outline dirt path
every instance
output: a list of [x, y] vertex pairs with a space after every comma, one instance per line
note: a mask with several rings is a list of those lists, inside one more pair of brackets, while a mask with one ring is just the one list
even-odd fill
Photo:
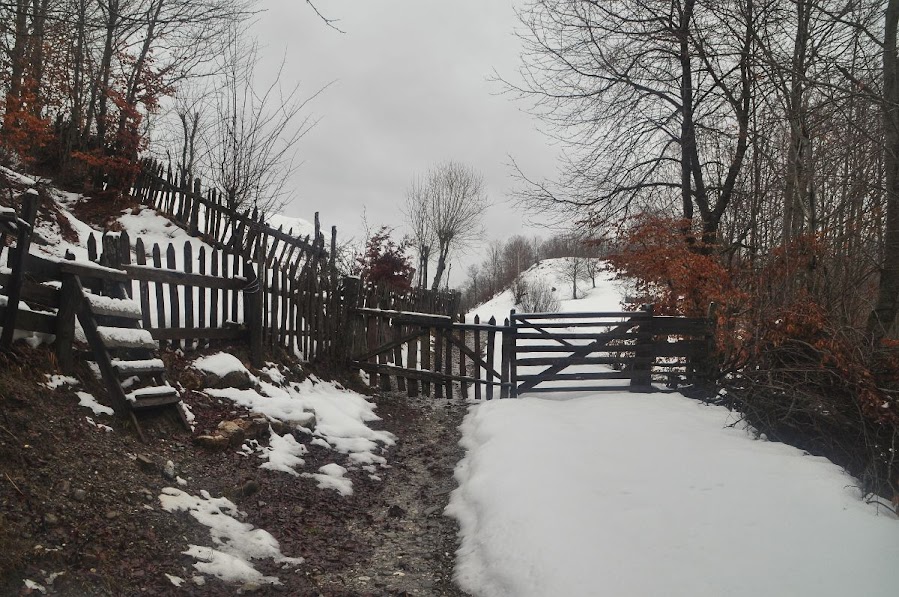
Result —
[[391, 469], [385, 472], [382, 488], [371, 504], [364, 519], [358, 518], [347, 525], [357, 542], [372, 547], [371, 556], [351, 567], [312, 577], [324, 595], [410, 595], [465, 596], [452, 582], [452, 577], [458, 530], [455, 521], [442, 514], [455, 484], [452, 471], [462, 455], [458, 429], [466, 410], [465, 404], [457, 401], [438, 401], [431, 399], [410, 399], [400, 394], [378, 397], [378, 413], [384, 420], [384, 427], [398, 436], [397, 445], [388, 457]]

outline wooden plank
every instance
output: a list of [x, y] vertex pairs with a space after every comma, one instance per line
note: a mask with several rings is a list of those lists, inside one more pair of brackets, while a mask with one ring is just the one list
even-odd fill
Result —
[[[197, 287], [198, 295], [198, 319], [197, 324], [199, 328], [206, 328], [206, 302], [207, 288], [203, 287]], [[205, 246], [201, 245], [199, 250], [198, 259], [198, 273], [201, 275], [206, 275], [206, 253]]]
[[[456, 330], [457, 338], [453, 343], [458, 346], [459, 360], [459, 377], [466, 378], [466, 353], [461, 349], [464, 345], [467, 349], [466, 340], [466, 332], [463, 330]], [[460, 389], [462, 400], [468, 400], [468, 386], [467, 382], [461, 382]], [[464, 323], [465, 318], [464, 313], [460, 318], [460, 322]]]
[[[15, 330], [29, 331], [50, 334], [55, 334], [57, 327], [55, 315], [44, 313], [19, 309], [15, 319]], [[4, 306], [0, 308], [0, 321], [4, 321], [7, 317], [8, 307]]]
[[247, 337], [247, 330], [245, 326], [230, 326], [223, 328], [155, 328], [149, 330], [154, 340], [164, 341], [171, 340], [182, 340], [190, 338], [195, 338], [209, 340], [220, 340], [243, 339]]
[[531, 357], [518, 359], [518, 367], [554, 365], [564, 363], [568, 365], [616, 365], [620, 364], [624, 365], [634, 363], [634, 357], [579, 357]]
[[[148, 330], [151, 326], [150, 297], [149, 288], [147, 281], [140, 280], [138, 284], [142, 317], [142, 327]], [[147, 262], [146, 255], [146, 250], [142, 239], [138, 238], [136, 242], [135, 251], [135, 260], [138, 265], [145, 266]]]
[[[423, 330], [418, 328], [414, 337], [407, 339], [407, 357], [406, 368], [413, 370], [418, 370], [419, 339]], [[420, 387], [419, 380], [407, 377], [407, 394], [409, 397], [416, 398], [420, 395]]]
[[94, 358], [100, 370], [110, 396], [113, 400], [113, 407], [116, 412], [121, 415], [129, 411], [129, 405], [119, 381], [117, 373], [113, 366], [107, 350], [102, 340], [88, 302], [84, 298], [84, 293], [80, 281], [76, 276], [72, 276], [71, 281], [75, 292], [81, 296], [78, 307], [77, 314], [86, 338], [94, 354]]
[[561, 314], [557, 312], [553, 313], [519, 313], [515, 315], [516, 319], [521, 320], [558, 319], [561, 317], [568, 319], [586, 319], [619, 318], [632, 318], [641, 314], [641, 311], [625, 312], [568, 312]]
[[[604, 328], [613, 327], [632, 317], [612, 318], [605, 320], [596, 320], [582, 319], [571, 321], [559, 321], [545, 320], [537, 322], [533, 322], [516, 317], [513, 320], [518, 327], [523, 330], [528, 329], [541, 330], [579, 328]], [[564, 314], [560, 314], [560, 318], [564, 318]]]
[[[546, 353], [573, 353], [579, 348], [586, 346], [588, 344], [581, 344], [568, 346], [556, 345], [542, 345], [522, 344], [517, 347], [517, 354], [523, 354]], [[618, 343], [617, 341], [613, 344], [607, 344], [601, 346], [592, 352], [620, 353], [621, 352], [633, 352], [635, 344], [631, 341], [624, 343]], [[562, 355], [556, 358], [564, 358]]]
[[[157, 319], [154, 325], [158, 328], [165, 328], [167, 323], [165, 314], [164, 293], [163, 285], [161, 281], [157, 280], [155, 284], [155, 292]], [[162, 268], [161, 252], [158, 244], [154, 243], [152, 253], [153, 267], [157, 269]], [[160, 349], [165, 346], [165, 342], [160, 342]]]
[[630, 385], [593, 385], [591, 386], [540, 386], [523, 390], [519, 389], [519, 396], [525, 393], [529, 394], [544, 393], [579, 392], [600, 392], [629, 391]]
[[483, 380], [477, 380], [472, 377], [462, 378], [456, 375], [449, 375], [439, 372], [416, 370], [390, 365], [382, 365], [375, 363], [356, 361], [352, 361], [352, 365], [371, 374], [396, 375], [402, 375], [408, 378], [415, 379], [425, 382], [432, 383], [438, 387], [443, 385], [447, 381], [466, 381], [470, 383], [478, 383], [487, 385], [488, 388], [500, 383], [494, 382], [489, 384]]
[[413, 324], [435, 326], [451, 326], [453, 322], [451, 317], [447, 316], [424, 313], [365, 307], [359, 307], [356, 311], [374, 317], [394, 320], [399, 323], [406, 324]]
[[[229, 302], [231, 295], [237, 290], [233, 289], [223, 289], [220, 306], [221, 308], [221, 324], [224, 325], [229, 319]], [[229, 279], [230, 270], [228, 261], [229, 254], [223, 251], [219, 253], [221, 260], [221, 264], [220, 262], [222, 279]]]
[[521, 381], [531, 381], [535, 382], [554, 381], [591, 380], [618, 379], [631, 379], [631, 371], [593, 371], [591, 372], [567, 373], [557, 373], [550, 375], [520, 375]]
[[[239, 303], [243, 300], [244, 294], [240, 289], [235, 289], [233, 295], [231, 316], [231, 320], [235, 322], [240, 321], [239, 317], [241, 312]], [[235, 252], [232, 260], [232, 278], [237, 279], [242, 279], [241, 275], [241, 267], [243, 262], [238, 252]], [[260, 293], [258, 308], [262, 309], [262, 298]], [[264, 276], [264, 271], [260, 267], [259, 276]], [[254, 274], [254, 280], [258, 280]]]
[[[482, 333], [480, 329], [472, 331], [473, 335], [474, 345], [473, 353], [478, 356], [472, 358], [473, 366], [473, 374], [474, 378], [479, 379], [481, 378], [481, 337]], [[474, 388], [475, 392], [475, 400], [479, 401], [482, 399], [481, 384], [477, 383]], [[475, 315], [474, 322], [476, 325], [480, 323], [480, 319], [478, 315]], [[466, 333], [465, 328], [462, 328], [462, 334]]]
[[[444, 372], [448, 375], [453, 375], [453, 344], [450, 337], [451, 331], [443, 336], [445, 344], [445, 352], [444, 350], [445, 361]], [[445, 384], [445, 395], [446, 399], [452, 399], [454, 392], [453, 384], [452, 380], [447, 380]]]
[[56, 317], [55, 342], [55, 350], [60, 369], [65, 374], [71, 373], [74, 365], [73, 344], [75, 332], [75, 321], [82, 296], [77, 287], [73, 282], [74, 275], [68, 274], [63, 277], [60, 291], [61, 303]]
[[[502, 384], [500, 387], [500, 398], [510, 398], [509, 386], [510, 380], [510, 370], [511, 350], [514, 346], [514, 335], [508, 330], [503, 330], [501, 338], [501, 356], [500, 371]], [[505, 319], [505, 326], [509, 328], [509, 319]]]
[[[218, 327], [219, 319], [219, 289], [214, 288], [210, 288], [209, 309], [209, 327], [214, 328]], [[210, 270], [209, 275], [212, 277], [218, 277], [219, 273], [219, 250], [212, 250], [210, 254]]]
[[[544, 333], [525, 331], [520, 331], [516, 333], [518, 340], [551, 340], [555, 341], [570, 340], [595, 340], [603, 338], [610, 331], [600, 332], [555, 332], [548, 336]], [[651, 337], [651, 333], [644, 331], [628, 331], [621, 333], [616, 333], [616, 338], [623, 339], [646, 339]], [[638, 327], [638, 323], [632, 321], [624, 322], [611, 329], [620, 329], [621, 325], [628, 324], [630, 328]]]
[[[158, 269], [154, 267], [143, 266], [138, 264], [123, 266], [123, 277], [126, 281], [131, 279], [169, 284], [233, 290], [242, 288], [246, 282], [243, 278], [225, 277], [219, 277], [211, 274], [207, 276], [202, 274], [175, 270]], [[104, 275], [98, 277], [105, 277]]]
[[[184, 327], [189, 329], [194, 327], [194, 287], [190, 285], [184, 285], [184, 314], [185, 316]], [[185, 241], [183, 249], [183, 271], [187, 274], [193, 274], [193, 249], [190, 241]], [[185, 349], [190, 350], [194, 348], [195, 339], [187, 338], [185, 341]]]
[[[496, 322], [495, 317], [491, 317], [487, 325], [491, 327], [487, 330], [486, 364], [490, 366], [486, 371], [486, 380], [489, 382], [495, 381], [500, 381], [501, 377], [495, 374], [493, 369], [495, 361], [495, 348]], [[493, 400], [493, 384], [491, 383], [486, 386], [486, 400]]]
[[[180, 298], [177, 284], [169, 284], [169, 311], [170, 327], [175, 328], [181, 327]], [[173, 244], [169, 243], [166, 252], [166, 265], [169, 270], [176, 270], [176, 252]], [[182, 344], [177, 340], [173, 342], [173, 346], [178, 347]]]
[[[45, 307], [56, 308], [60, 306], [59, 289], [34, 282], [26, 278], [22, 280], [20, 301], [21, 300], [36, 304]], [[0, 288], [6, 288], [11, 282], [12, 274], [0, 273]]]
[[[425, 333], [420, 343], [421, 357], [421, 369], [424, 371], [430, 371], [431, 367], [431, 329], [426, 327], [421, 330]], [[430, 397], [431, 391], [431, 385], [427, 380], [423, 380], [422, 387], [422, 392], [425, 396]]]
[[[444, 363], [443, 356], [443, 349], [445, 342], [444, 338], [438, 334], [434, 333], [434, 366], [433, 371], [440, 374], [444, 373], [443, 367]], [[444, 385], [439, 383], [435, 385], [435, 398], [442, 400], [444, 392]], [[450, 374], [452, 372], [447, 371], [446, 374]], [[435, 327], [435, 332], [439, 331]]]

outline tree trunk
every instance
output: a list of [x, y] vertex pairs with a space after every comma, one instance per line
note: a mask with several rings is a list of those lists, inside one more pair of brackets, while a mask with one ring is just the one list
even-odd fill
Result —
[[889, 0], [886, 10], [883, 52], [883, 94], [882, 103], [885, 147], [884, 154], [886, 221], [881, 270], [876, 304], [868, 319], [868, 332], [876, 342], [892, 333], [899, 305], [899, 79], [897, 69], [897, 26], [899, 22], [899, 0]]

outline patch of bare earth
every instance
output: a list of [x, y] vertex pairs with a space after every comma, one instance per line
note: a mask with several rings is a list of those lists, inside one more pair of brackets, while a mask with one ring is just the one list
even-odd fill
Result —
[[[19, 347], [13, 356], [0, 356], [0, 595], [41, 594], [25, 585], [26, 579], [42, 585], [47, 595], [78, 596], [185, 595], [207, 596], [246, 593], [261, 595], [462, 595], [451, 581], [457, 529], [454, 521], [441, 514], [455, 485], [451, 473], [461, 455], [456, 431], [464, 412], [463, 404], [385, 396], [375, 398], [382, 421], [375, 424], [397, 435], [397, 445], [386, 454], [390, 468], [379, 471], [380, 482], [361, 470], [350, 471], [355, 493], [347, 497], [316, 487], [315, 480], [259, 469], [259, 459], [238, 453], [235, 448], [212, 452], [194, 445], [193, 437], [212, 430], [219, 421], [249, 416], [242, 408], [194, 390], [183, 396], [197, 417], [197, 430], [191, 434], [179, 427], [174, 416], [162, 415], [145, 421], [149, 442], [143, 445], [123, 419], [94, 415], [79, 405], [72, 389], [50, 390], [40, 385], [54, 366], [50, 352]], [[162, 511], [158, 497], [164, 487], [178, 487], [197, 496], [204, 489], [214, 497], [227, 496], [246, 514], [241, 520], [272, 533], [285, 556], [305, 558], [305, 563], [284, 568], [270, 560], [253, 561], [260, 573], [279, 577], [281, 585], [229, 585], [207, 575], [203, 585], [195, 583], [194, 559], [182, 553], [192, 544], [213, 546], [208, 529], [187, 514]], [[346, 464], [342, 455], [309, 443], [309, 437], [296, 436], [310, 448], [303, 471], [311, 472], [328, 463]], [[79, 371], [80, 387], [106, 402], [104, 393], [85, 366]], [[177, 354], [166, 355], [171, 370], [187, 372]], [[163, 465], [172, 460], [175, 474], [188, 482], [180, 487]], [[114, 428], [109, 433], [90, 424], [87, 417]], [[186, 579], [177, 589], [165, 574]]]

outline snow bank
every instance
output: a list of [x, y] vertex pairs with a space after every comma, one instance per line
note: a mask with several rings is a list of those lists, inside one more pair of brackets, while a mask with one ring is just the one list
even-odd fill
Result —
[[[252, 411], [286, 423], [294, 423], [307, 420], [310, 411], [315, 413], [316, 423], [313, 435], [324, 445], [348, 456], [351, 464], [386, 464], [386, 459], [379, 454], [385, 447], [394, 445], [396, 439], [390, 432], [372, 429], [366, 423], [381, 420], [375, 413], [375, 406], [362, 395], [339, 387], [332, 383], [310, 378], [301, 383], [292, 383], [282, 388], [263, 381], [259, 382], [259, 390], [239, 390], [235, 388], [207, 389], [205, 393], [218, 398], [226, 398]], [[268, 454], [269, 462], [262, 466], [276, 470], [295, 469], [292, 465], [284, 463], [291, 458], [290, 450], [294, 450], [281, 439], [273, 439], [274, 454]], [[291, 455], [296, 459], [303, 454], [296, 452]], [[280, 437], [273, 433], [272, 438]]]
[[860, 501], [855, 480], [831, 463], [782, 444], [753, 440], [745, 431], [727, 427], [729, 414], [724, 408], [704, 406], [677, 395], [609, 394], [561, 400], [528, 398], [492, 402], [471, 407], [461, 429], [467, 454], [455, 472], [460, 485], [453, 493], [446, 512], [460, 521], [462, 541], [457, 554], [456, 576], [463, 589], [477, 596], [541, 597], [551, 595], [658, 595], [754, 597], [760, 593], [782, 596], [893, 596], [899, 583], [899, 522], [893, 514]]
[[199, 560], [193, 566], [200, 572], [214, 576], [226, 582], [247, 582], [279, 584], [278, 578], [263, 575], [253, 567], [251, 561], [255, 559], [270, 559], [286, 565], [299, 565], [304, 559], [284, 556], [280, 550], [278, 541], [269, 533], [250, 524], [238, 521], [235, 517], [241, 514], [234, 503], [226, 498], [212, 498], [208, 492], [202, 490], [200, 498], [176, 488], [168, 487], [163, 489], [159, 498], [162, 508], [169, 512], [186, 511], [199, 522], [208, 527], [215, 548], [192, 545], [184, 553]]
[[193, 367], [201, 371], [223, 378], [230, 373], [235, 372], [243, 372], [249, 374], [249, 372], [240, 360], [236, 357], [227, 353], [222, 352], [211, 355], [200, 357], [193, 362]]

